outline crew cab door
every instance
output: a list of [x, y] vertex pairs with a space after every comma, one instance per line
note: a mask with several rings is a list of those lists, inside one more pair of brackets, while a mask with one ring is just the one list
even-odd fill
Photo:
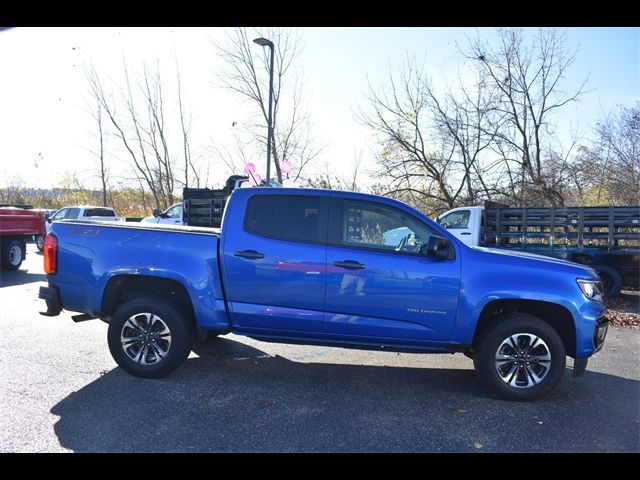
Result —
[[393, 206], [367, 201], [336, 198], [332, 203], [327, 250], [327, 287], [324, 332], [331, 333], [342, 340], [355, 339], [359, 341], [394, 343], [422, 343], [449, 341], [456, 317], [460, 284], [460, 264], [459, 255], [449, 259], [439, 259], [420, 252], [421, 246], [427, 244], [435, 229], [407, 212]]
[[282, 194], [282, 189], [240, 189], [234, 193], [234, 201], [228, 205], [222, 229], [221, 252], [223, 282], [234, 327], [239, 331], [278, 335], [284, 332], [319, 332], [322, 327], [326, 276], [326, 236], [328, 209], [328, 197], [306, 195]]

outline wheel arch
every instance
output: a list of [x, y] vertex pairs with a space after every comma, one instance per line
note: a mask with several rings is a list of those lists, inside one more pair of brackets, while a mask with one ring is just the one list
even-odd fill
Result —
[[101, 318], [109, 320], [119, 305], [129, 300], [146, 296], [156, 296], [175, 305], [185, 312], [191, 321], [195, 324], [195, 315], [192, 302], [185, 286], [177, 280], [164, 277], [160, 277], [145, 275], [126, 274], [113, 276], [108, 282], [104, 291], [101, 307]]
[[474, 347], [481, 338], [484, 332], [504, 315], [510, 313], [527, 313], [536, 316], [547, 323], [556, 330], [563, 342], [567, 355], [574, 357], [576, 352], [576, 332], [574, 320], [570, 311], [565, 307], [555, 303], [543, 301], [518, 299], [503, 299], [489, 302], [483, 309], [480, 315], [475, 331], [472, 343]]

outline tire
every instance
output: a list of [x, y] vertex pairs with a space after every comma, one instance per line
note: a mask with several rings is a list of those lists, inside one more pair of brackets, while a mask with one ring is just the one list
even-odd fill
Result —
[[44, 248], [44, 240], [45, 240], [44, 236], [40, 235], [36, 235], [35, 238], [36, 248], [37, 246], [38, 251], [42, 252]]
[[[149, 296], [133, 299], [119, 306], [109, 322], [108, 333], [108, 345], [113, 358], [122, 369], [134, 376], [144, 378], [160, 378], [165, 377], [181, 365], [188, 357], [195, 339], [195, 329], [191, 318], [176, 306], [158, 297]], [[127, 345], [123, 345], [122, 338], [131, 338]]]
[[614, 298], [619, 295], [623, 285], [623, 279], [621, 274], [615, 269], [605, 265], [600, 265], [593, 267], [599, 275], [603, 285], [603, 294], [604, 298]]
[[210, 330], [209, 330], [206, 332], [205, 341], [210, 341], [217, 340], [217, 339], [222, 333], [218, 331]]
[[20, 266], [25, 256], [25, 246], [23, 242], [19, 240], [12, 239], [12, 240], [3, 241], [2, 243], [1, 262], [3, 269], [10, 270], [17, 270]]
[[[566, 351], [562, 340], [556, 330], [550, 325], [534, 315], [521, 313], [511, 313], [497, 318], [496, 323], [487, 329], [476, 342], [475, 348], [474, 365], [482, 383], [501, 398], [512, 400], [530, 400], [548, 394], [556, 385], [564, 373], [566, 361]], [[514, 348], [512, 340], [522, 349], [518, 350]], [[527, 354], [527, 350], [532, 343], [534, 348]]]

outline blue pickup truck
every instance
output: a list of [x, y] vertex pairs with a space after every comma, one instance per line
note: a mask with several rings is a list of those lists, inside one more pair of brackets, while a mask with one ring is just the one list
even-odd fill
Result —
[[506, 399], [527, 400], [550, 392], [564, 374], [567, 355], [574, 358], [574, 377], [585, 371], [587, 359], [602, 347], [608, 327], [598, 275], [591, 268], [548, 257], [466, 246], [440, 225], [407, 205], [388, 198], [356, 193], [306, 189], [247, 188], [234, 190], [225, 210], [220, 233], [212, 229], [183, 226], [104, 223], [85, 221], [56, 221], [46, 239], [44, 263], [49, 285], [40, 289], [39, 298], [46, 300], [48, 316], [58, 315], [62, 309], [79, 312], [74, 321], [98, 318], [108, 322], [108, 346], [117, 364], [131, 375], [147, 378], [166, 377], [186, 360], [195, 341], [231, 332], [263, 341], [426, 353], [463, 353], [472, 358], [480, 380], [494, 393]]

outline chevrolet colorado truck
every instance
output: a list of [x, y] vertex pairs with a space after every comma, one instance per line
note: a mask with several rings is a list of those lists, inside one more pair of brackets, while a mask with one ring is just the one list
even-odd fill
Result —
[[155, 378], [167, 376], [186, 360], [195, 340], [231, 332], [263, 341], [422, 353], [463, 353], [472, 358], [480, 380], [494, 393], [506, 399], [527, 400], [549, 393], [565, 373], [566, 356], [574, 357], [574, 377], [585, 371], [587, 359], [602, 347], [608, 327], [598, 274], [589, 267], [547, 257], [467, 246], [441, 226], [406, 204], [388, 198], [350, 192], [266, 187], [236, 189], [228, 200], [219, 234], [211, 228], [186, 226], [104, 223], [65, 220], [53, 223], [51, 233], [46, 237], [44, 260], [49, 285], [41, 288], [38, 296], [48, 304], [44, 315], [55, 316], [63, 309], [81, 313], [72, 317], [77, 321], [99, 318], [108, 323], [108, 345], [113, 358], [122, 369], [136, 377]]

